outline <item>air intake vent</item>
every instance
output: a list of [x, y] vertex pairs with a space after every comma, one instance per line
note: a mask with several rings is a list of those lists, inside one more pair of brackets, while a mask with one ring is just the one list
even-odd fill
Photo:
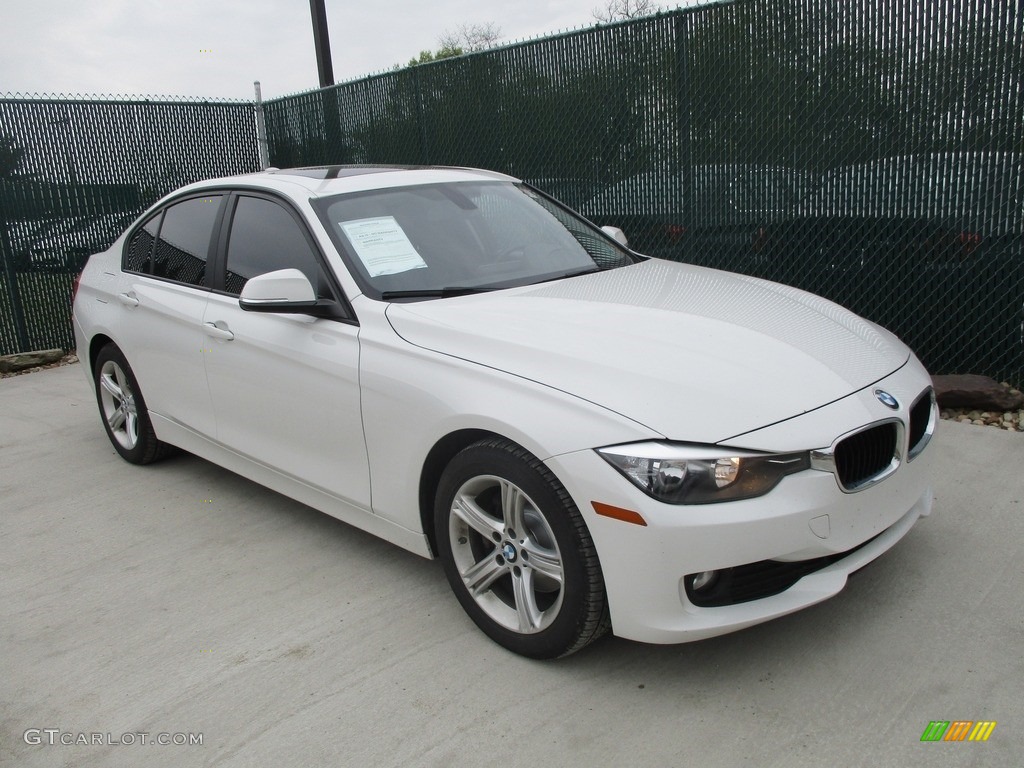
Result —
[[868, 429], [845, 438], [835, 448], [834, 455], [837, 477], [845, 490], [855, 490], [894, 468], [896, 461], [898, 430], [895, 422], [888, 422]]
[[684, 580], [687, 598], [697, 607], [718, 607], [748, 602], [778, 594], [788, 589], [805, 576], [811, 574], [847, 557], [873, 541], [876, 537], [872, 538], [847, 551], [810, 560], [791, 562], [768, 560], [730, 568], [719, 572], [719, 577], [712, 588], [701, 590], [694, 590], [692, 574]]

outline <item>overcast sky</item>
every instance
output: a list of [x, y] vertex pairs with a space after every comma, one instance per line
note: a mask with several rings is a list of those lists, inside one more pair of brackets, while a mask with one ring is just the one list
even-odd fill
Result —
[[[2, 0], [3, 40], [0, 50], [0, 94], [43, 94], [194, 96], [252, 99], [254, 80], [261, 80], [264, 99], [318, 88], [309, 0]], [[595, 24], [592, 12], [601, 0], [364, 0], [326, 0], [335, 79], [337, 83], [390, 69], [397, 63], [405, 63], [424, 49], [436, 49], [439, 35], [464, 23], [494, 23], [500, 27], [505, 43]], [[695, 4], [701, 0], [682, 0], [679, 5]]]

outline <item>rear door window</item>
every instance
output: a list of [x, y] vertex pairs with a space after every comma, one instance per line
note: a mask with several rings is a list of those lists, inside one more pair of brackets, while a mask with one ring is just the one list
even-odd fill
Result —
[[172, 205], [165, 210], [151, 259], [153, 276], [200, 287], [210, 287], [206, 267], [214, 228], [223, 196], [208, 196], [186, 200]]

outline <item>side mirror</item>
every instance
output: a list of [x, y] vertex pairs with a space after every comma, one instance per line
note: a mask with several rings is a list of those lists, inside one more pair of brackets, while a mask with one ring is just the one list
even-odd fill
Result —
[[307, 277], [299, 269], [289, 268], [262, 274], [250, 279], [246, 282], [240, 295], [239, 302], [240, 308], [247, 311], [301, 314], [317, 314], [318, 304], [314, 290]]
[[627, 248], [629, 247], [628, 240], [622, 229], [614, 226], [602, 226], [600, 229], [621, 245]]

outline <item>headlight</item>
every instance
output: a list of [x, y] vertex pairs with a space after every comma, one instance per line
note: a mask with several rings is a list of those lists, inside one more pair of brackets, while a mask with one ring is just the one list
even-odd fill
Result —
[[782, 454], [762, 454], [709, 446], [652, 442], [647, 442], [597, 449], [600, 455], [640, 489], [657, 500], [672, 504], [701, 504], [738, 500], [760, 496], [772, 490], [784, 476], [811, 468], [809, 452]]

